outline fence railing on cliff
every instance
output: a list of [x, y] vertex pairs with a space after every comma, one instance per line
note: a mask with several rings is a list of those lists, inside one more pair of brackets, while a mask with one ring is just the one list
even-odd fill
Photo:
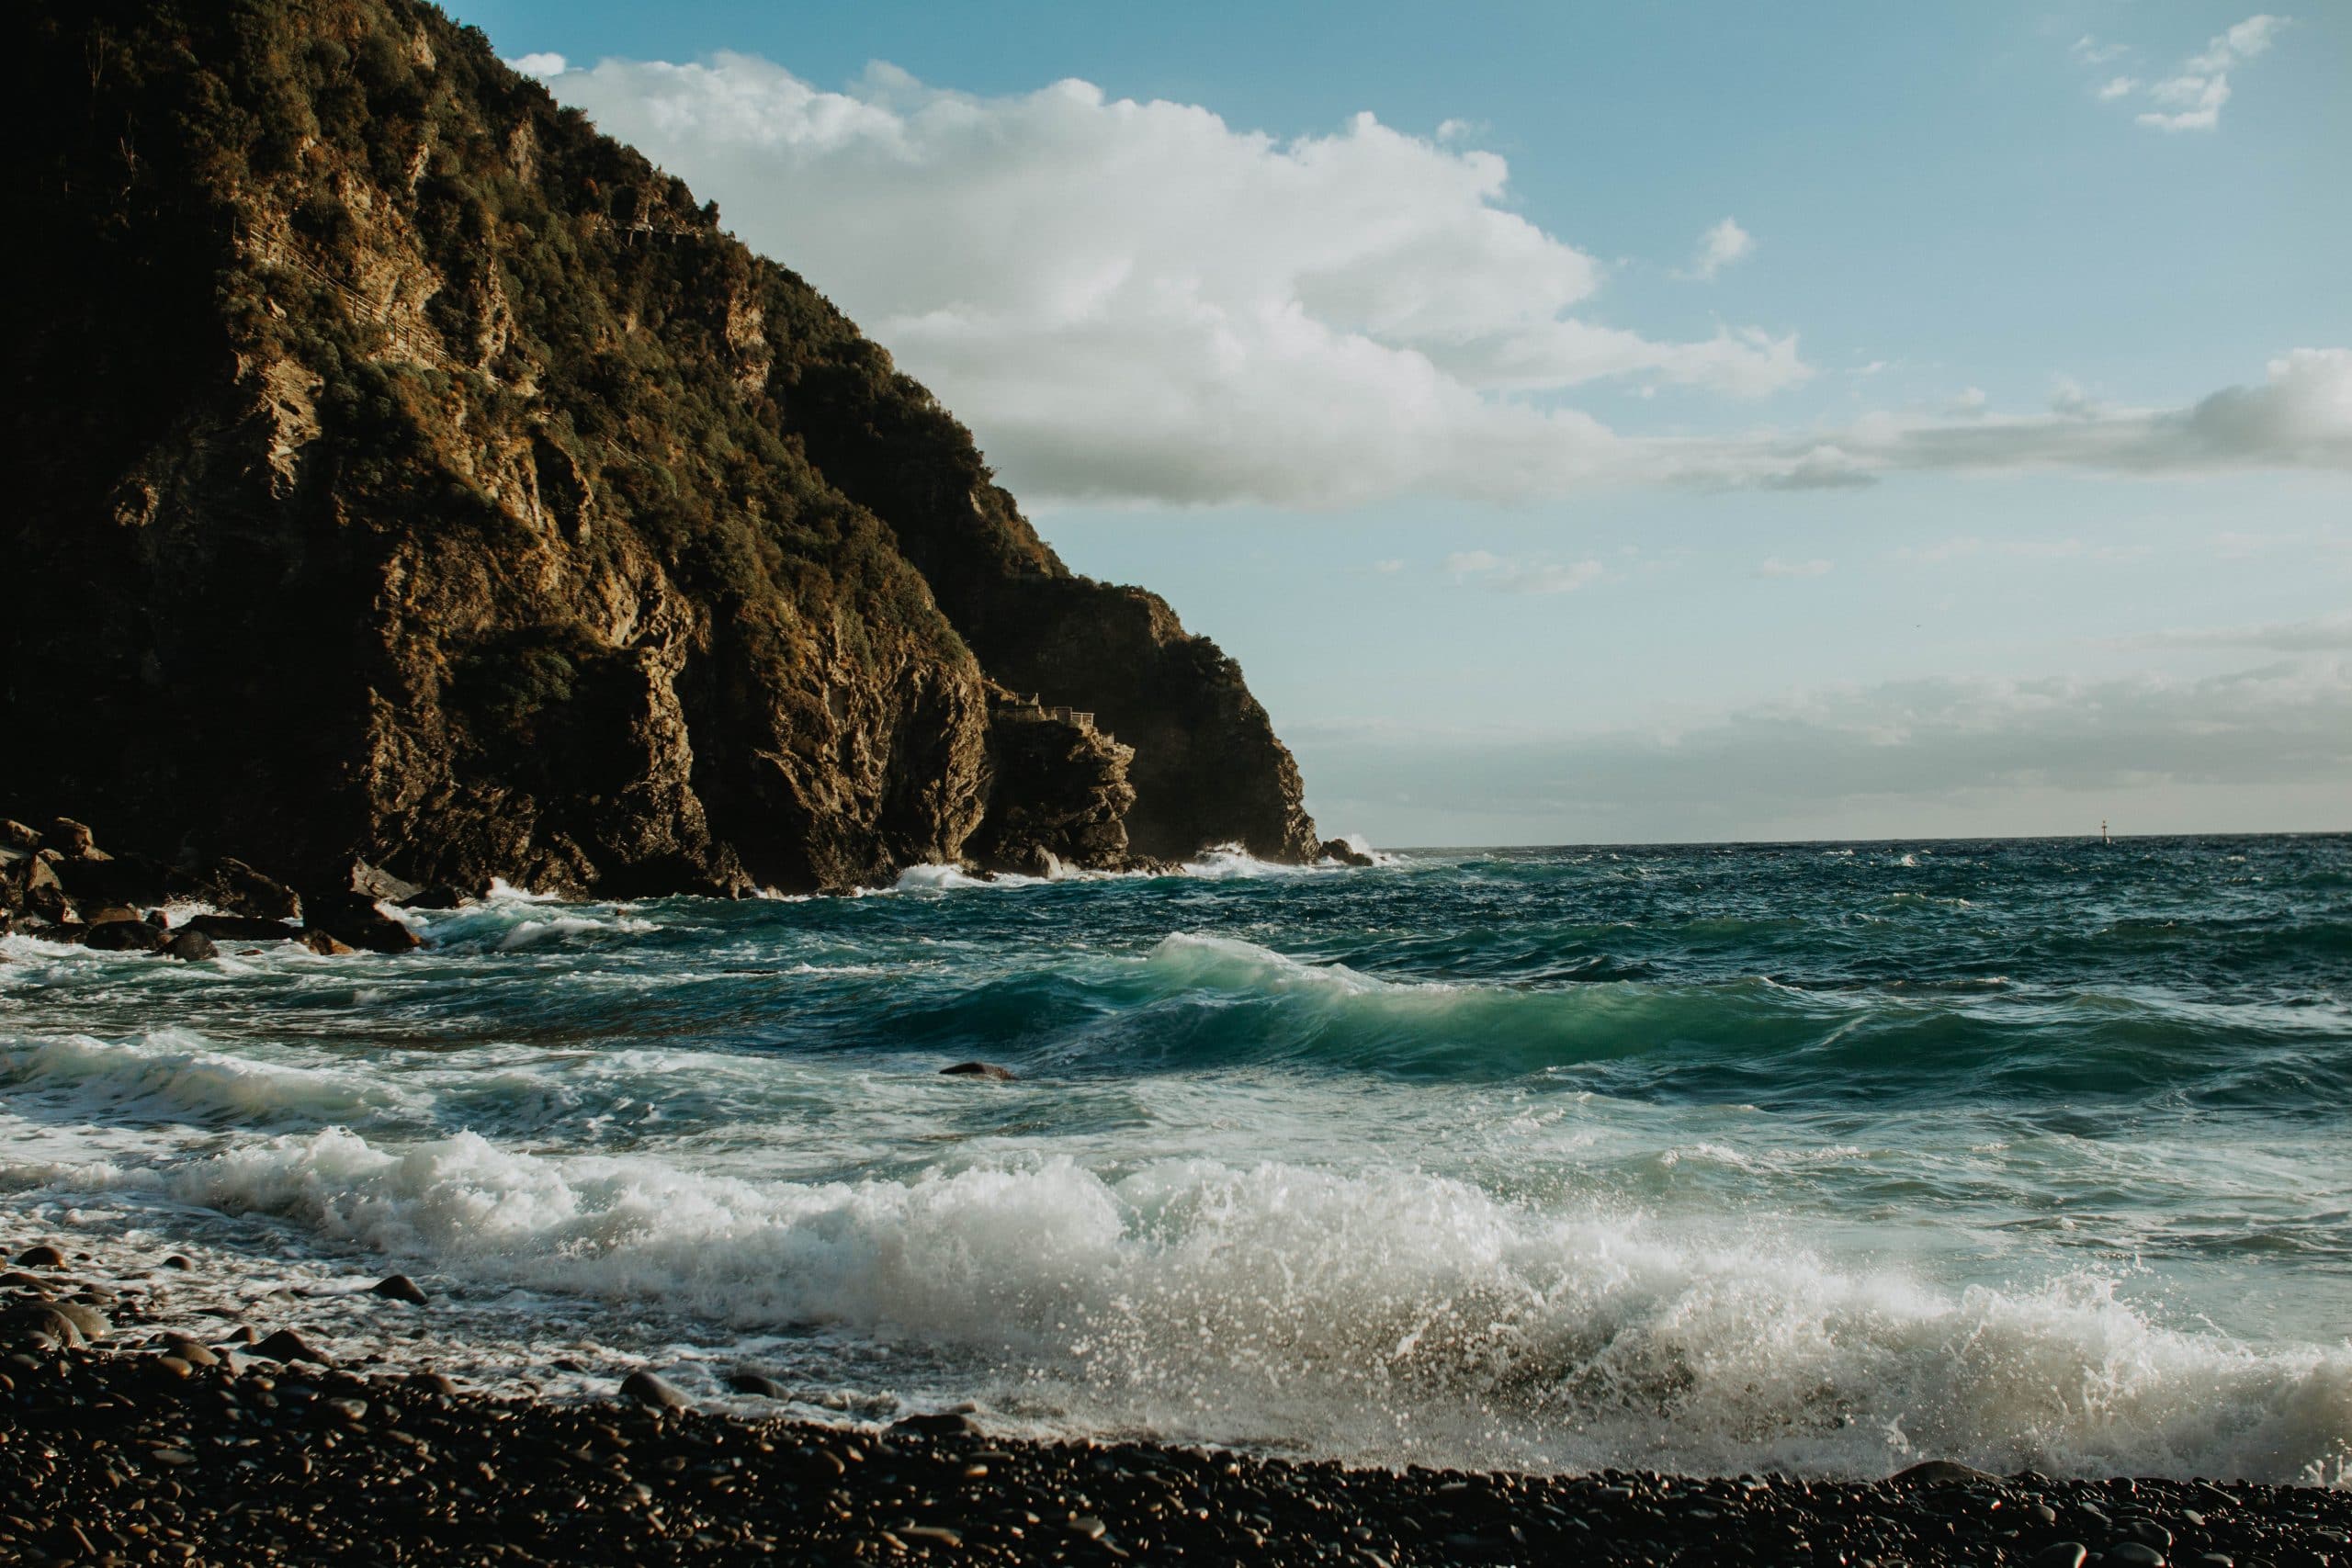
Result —
[[1045, 705], [1034, 695], [1017, 695], [998, 705], [999, 715], [1015, 722], [1059, 722], [1088, 729], [1096, 728], [1096, 715], [1093, 711], [1074, 709], [1065, 705]]
[[396, 317], [390, 300], [380, 300], [298, 254], [279, 247], [257, 246], [241, 225], [234, 233], [239, 246], [253, 253], [261, 265], [291, 272], [330, 290], [358, 316], [382, 328], [394, 344], [422, 360], [450, 370], [466, 368], [435, 339], [420, 336]]

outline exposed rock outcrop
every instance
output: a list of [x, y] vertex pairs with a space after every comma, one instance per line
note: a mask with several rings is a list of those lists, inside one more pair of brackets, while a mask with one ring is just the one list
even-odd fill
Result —
[[1043, 706], [1032, 700], [1001, 694], [992, 707], [989, 747], [989, 807], [966, 852], [982, 869], [1046, 875], [1064, 867], [1114, 869], [1128, 863], [1130, 848], [1125, 818], [1136, 797], [1127, 775], [1135, 750], [1101, 732], [1093, 714]]
[[[281, 919], [294, 890], [351, 896], [355, 861], [415, 886], [479, 890], [492, 879], [608, 895], [850, 887], [924, 862], [1108, 863], [1235, 840], [1271, 859], [1314, 856], [1295, 768], [1233, 664], [1150, 594], [1073, 577], [992, 481], [968, 434], [800, 278], [737, 244], [688, 191], [497, 62], [482, 37], [414, 0], [243, 0], [188, 8], [128, 0], [28, 0], [0, 28], [18, 72], [6, 182], [21, 276], [0, 299], [0, 352], [16, 395], [0, 421], [13, 505], [1, 523], [0, 798], [95, 816], [125, 840], [110, 897], [193, 858], [216, 869], [207, 901], [251, 918]], [[1097, 716], [1095, 736], [1011, 735], [990, 714], [990, 682]], [[269, 867], [279, 891], [241, 884], [224, 856]]]

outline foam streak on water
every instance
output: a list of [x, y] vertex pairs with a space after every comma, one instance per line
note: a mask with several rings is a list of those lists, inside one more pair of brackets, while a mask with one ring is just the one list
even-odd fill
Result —
[[[978, 881], [933, 867], [863, 899], [565, 905], [513, 893], [418, 919], [429, 946], [398, 959], [257, 948], [201, 966], [0, 942], [0, 1187], [13, 1220], [63, 1224], [126, 1266], [200, 1250], [229, 1310], [270, 1311], [348, 1343], [560, 1393], [649, 1360], [708, 1395], [742, 1361], [786, 1377], [805, 1412], [874, 1416], [970, 1398], [1003, 1427], [1244, 1444], [1359, 1461], [1878, 1474], [1928, 1453], [2007, 1469], [2342, 1481], [2352, 1427], [2352, 841], [2259, 840], [1425, 853], [1365, 870], [1268, 868], [1220, 854], [1182, 876]], [[436, 1292], [428, 1339], [410, 1342], [356, 1285], [400, 1267]], [[937, 1066], [977, 1056], [1015, 1068], [1012, 1085], [939, 1077]]]

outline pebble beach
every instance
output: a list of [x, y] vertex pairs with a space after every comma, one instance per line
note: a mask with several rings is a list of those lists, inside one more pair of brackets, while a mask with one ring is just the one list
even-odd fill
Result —
[[[336, 1365], [300, 1321], [236, 1322], [175, 1307], [198, 1264], [174, 1254], [137, 1275], [100, 1275], [69, 1229], [15, 1247], [0, 1292], [0, 1559], [31, 1564], [770, 1562], [856, 1562], [1332, 1563], [1674, 1563], [1993, 1564], [2318, 1568], [2351, 1559], [2352, 1494], [2334, 1489], [2174, 1480], [2002, 1477], [1934, 1460], [1877, 1483], [1826, 1483], [1771, 1475], [1698, 1479], [1621, 1470], [1562, 1477], [1412, 1468], [1398, 1472], [1173, 1446], [1004, 1439], [960, 1411], [926, 1412], [885, 1425], [829, 1425], [701, 1411], [658, 1374], [632, 1371], [600, 1398], [500, 1398], [370, 1353]], [[395, 1275], [373, 1290], [388, 1337], [429, 1341], [434, 1304], [427, 1290]]]

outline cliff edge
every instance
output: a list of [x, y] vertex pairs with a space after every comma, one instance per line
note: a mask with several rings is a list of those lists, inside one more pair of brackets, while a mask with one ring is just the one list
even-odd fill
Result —
[[[0, 523], [0, 795], [29, 810], [102, 818], [147, 854], [242, 857], [336, 886], [362, 861], [417, 883], [635, 894], [847, 888], [924, 862], [1116, 864], [1235, 840], [1268, 859], [1316, 854], [1295, 767], [1233, 663], [1148, 593], [1073, 576], [992, 480], [968, 433], [803, 280], [725, 234], [714, 208], [496, 61], [482, 35], [413, 0], [28, 0], [4, 26], [17, 73], [7, 173], [20, 280], [0, 299], [0, 346], [12, 392], [0, 437], [13, 494]], [[1010, 716], [1013, 696], [1090, 716], [1085, 731]]]

